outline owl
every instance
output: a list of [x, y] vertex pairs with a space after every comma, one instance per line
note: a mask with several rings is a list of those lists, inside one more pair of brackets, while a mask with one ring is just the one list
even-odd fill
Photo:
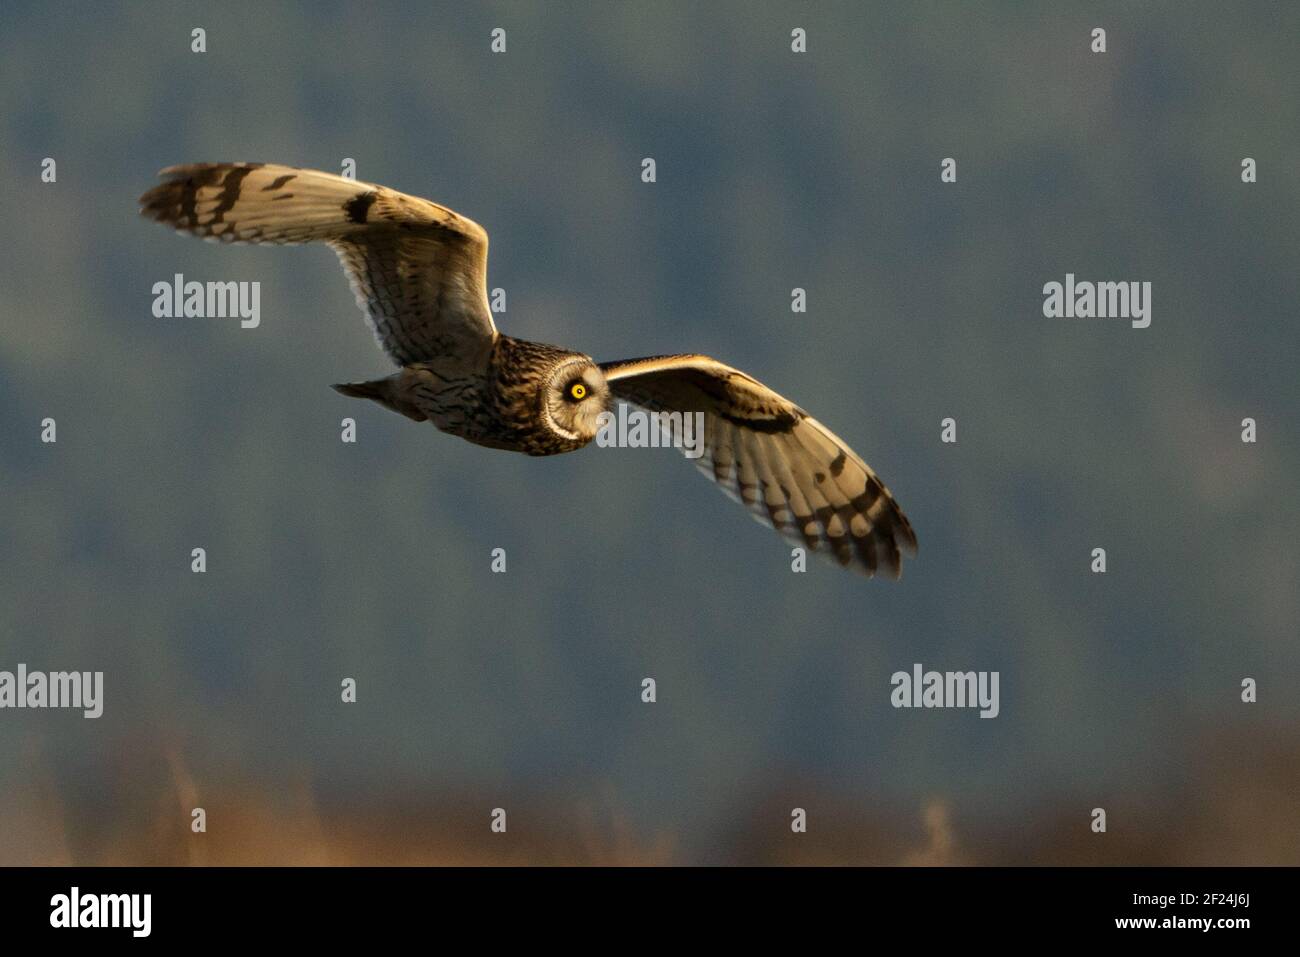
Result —
[[900, 506], [874, 472], [847, 444], [801, 408], [740, 370], [700, 354], [667, 355], [599, 363], [581, 352], [507, 336], [497, 330], [489, 306], [486, 275], [488, 236], [483, 227], [443, 206], [384, 187], [314, 170], [259, 163], [210, 163], [168, 167], [140, 200], [142, 215], [186, 233], [221, 242], [288, 244], [323, 241], [337, 253], [368, 324], [397, 372], [378, 379], [333, 386], [344, 395], [367, 400], [481, 446], [542, 456], [574, 451], [592, 442], [615, 403], [626, 403], [651, 413], [703, 413], [702, 452], [695, 461], [700, 470], [758, 519], [792, 542], [869, 577], [881, 571], [900, 577], [903, 553], [916, 554], [916, 537]]

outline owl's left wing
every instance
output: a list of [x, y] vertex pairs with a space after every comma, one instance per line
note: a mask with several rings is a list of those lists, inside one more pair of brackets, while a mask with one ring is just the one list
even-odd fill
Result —
[[676, 355], [626, 360], [600, 364], [615, 398], [654, 412], [704, 412], [703, 454], [696, 465], [731, 497], [747, 506], [757, 520], [774, 528], [792, 542], [827, 555], [869, 577], [883, 567], [896, 579], [901, 575], [902, 553], [915, 554], [917, 544], [914, 532], [898, 504], [870, 467], [833, 433], [799, 407], [746, 374], [704, 355]]
[[164, 179], [140, 198], [142, 216], [212, 241], [287, 245], [317, 241], [330, 245], [338, 255], [366, 321], [386, 355], [399, 367], [439, 356], [474, 356], [498, 337], [488, 304], [486, 279], [488, 235], [480, 225], [439, 204], [376, 184], [364, 183], [322, 171], [264, 163], [199, 163], [166, 168], [159, 173]]

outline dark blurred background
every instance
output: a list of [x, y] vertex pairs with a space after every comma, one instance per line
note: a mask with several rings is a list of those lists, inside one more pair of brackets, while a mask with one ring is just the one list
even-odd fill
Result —
[[[0, 669], [103, 670], [105, 715], [0, 711], [0, 863], [335, 862], [1300, 863], [1300, 783], [1297, 303], [1300, 7], [1293, 3], [737, 4], [7, 4], [0, 48], [4, 255], [0, 260]], [[922, 547], [901, 582], [865, 581], [818, 562], [792, 575], [788, 550], [669, 451], [595, 449], [542, 461], [482, 449], [332, 392], [327, 384], [388, 374], [329, 250], [219, 247], [180, 238], [137, 217], [136, 199], [166, 164], [250, 159], [335, 170], [355, 158], [358, 177], [440, 201], [484, 224], [493, 238], [488, 285], [508, 290], [502, 330], [609, 358], [700, 350], [748, 371], [818, 415], [881, 473], [911, 517]], [[1001, 672], [1001, 715], [892, 709], [889, 676], [912, 667]], [[1152, 282], [1153, 324], [1043, 318], [1042, 286], [1066, 276]], [[190, 280], [259, 280], [261, 327], [226, 319], [154, 319], [151, 288], [179, 272]], [[208, 834], [188, 833], [192, 806], [208, 809]], [[808, 809], [809, 834], [790, 833], [790, 808]], [[509, 811], [507, 835], [488, 832], [492, 807]], [[940, 419], [957, 418], [958, 444], [940, 444]], [[343, 416], [359, 421], [357, 445], [338, 441]], [[1089, 832], [1091, 808], [1107, 808], [1108, 834]], [[341, 678], [358, 680], [357, 704], [339, 703]], [[958, 159], [958, 183], [940, 183], [942, 158]], [[1240, 702], [1242, 678], [1259, 681], [1259, 703]], [[807, 289], [808, 313], [791, 314], [791, 288]], [[1108, 573], [1089, 572], [1092, 548], [1107, 549]], [[190, 549], [207, 549], [208, 572], [190, 572]], [[42, 418], [57, 419], [57, 444], [40, 443]], [[658, 703], [640, 702], [644, 676], [658, 680]], [[494, 547], [507, 549], [507, 574], [489, 572]], [[1259, 182], [1241, 183], [1242, 158], [1258, 161]], [[492, 28], [507, 30], [507, 53], [489, 52]], [[1258, 444], [1240, 442], [1246, 416], [1258, 420]], [[57, 183], [40, 182], [42, 158], [57, 160]], [[656, 159], [658, 182], [640, 181], [642, 157]], [[1106, 28], [1108, 53], [1089, 52], [1096, 26]], [[808, 53], [791, 53], [793, 28], [807, 30]], [[206, 30], [207, 53], [190, 52], [193, 28]]]

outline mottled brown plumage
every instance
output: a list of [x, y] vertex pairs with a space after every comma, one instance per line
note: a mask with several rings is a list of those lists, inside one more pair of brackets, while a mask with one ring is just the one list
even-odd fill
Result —
[[269, 164], [219, 163], [172, 167], [161, 172], [164, 181], [141, 196], [141, 214], [182, 231], [216, 241], [290, 244], [322, 240], [336, 250], [375, 338], [399, 371], [382, 379], [334, 386], [344, 395], [369, 399], [389, 409], [484, 446], [540, 456], [568, 452], [588, 444], [600, 429], [600, 416], [619, 400], [656, 412], [704, 413], [704, 454], [696, 465], [726, 492], [786, 538], [869, 576], [883, 570], [898, 577], [904, 552], [915, 553], [917, 540], [906, 517], [876, 475], [845, 443], [800, 408], [747, 375], [706, 356], [686, 354], [597, 364], [583, 353], [503, 335], [494, 326], [486, 293], [487, 234], [478, 224], [430, 201], [323, 172]]

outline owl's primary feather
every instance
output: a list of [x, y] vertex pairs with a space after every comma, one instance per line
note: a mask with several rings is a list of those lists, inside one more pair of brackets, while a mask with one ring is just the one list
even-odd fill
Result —
[[372, 400], [392, 410], [484, 446], [541, 455], [567, 452], [588, 444], [598, 431], [600, 414], [621, 399], [655, 412], [703, 413], [705, 454], [697, 464], [721, 488], [788, 539], [869, 576], [883, 569], [898, 578], [903, 554], [916, 552], [916, 538], [906, 517], [874, 472], [840, 439], [796, 405], [744, 373], [708, 357], [690, 354], [618, 361], [599, 365], [583, 353], [502, 335], [495, 328], [486, 296], [487, 233], [475, 222], [430, 201], [320, 171], [258, 163], [209, 163], [171, 167], [160, 172], [164, 181], [141, 196], [141, 214], [179, 230], [215, 241], [286, 244], [323, 241], [337, 252], [379, 345], [400, 370], [382, 379], [334, 386], [343, 394]]
[[868, 465], [832, 432], [796, 405], [744, 373], [703, 355], [674, 355], [601, 364], [614, 396], [652, 411], [704, 412], [703, 454], [697, 461], [698, 468], [761, 521], [791, 540], [870, 576], [883, 568], [896, 578], [901, 574], [902, 552], [915, 553], [916, 539], [909, 522], [889, 492]]

